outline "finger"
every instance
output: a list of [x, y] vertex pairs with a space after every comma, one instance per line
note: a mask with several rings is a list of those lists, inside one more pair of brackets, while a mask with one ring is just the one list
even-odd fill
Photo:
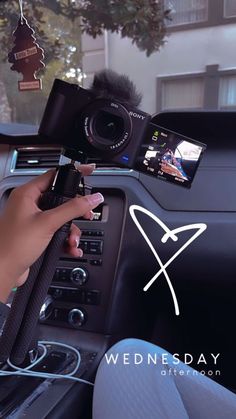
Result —
[[96, 166], [97, 165], [93, 163], [91, 164], [84, 165], [82, 164], [75, 164], [76, 169], [81, 172], [82, 175], [84, 176], [88, 176], [92, 174], [93, 170], [95, 170]]
[[81, 257], [83, 256], [83, 252], [82, 249], [78, 248], [79, 246], [79, 244], [81, 233], [80, 229], [74, 224], [72, 224], [71, 227], [70, 234], [67, 240], [65, 247], [65, 252], [70, 255], [74, 257]]
[[[43, 174], [44, 175], [37, 176], [32, 180], [26, 184], [22, 186], [22, 190], [34, 199], [38, 199], [43, 192], [47, 191], [53, 182], [54, 178], [56, 174], [56, 169], [52, 169]], [[81, 164], [76, 165], [77, 170], [81, 172], [83, 176], [87, 176], [91, 174], [95, 168], [97, 166], [96, 165], [92, 163], [93, 164], [83, 165], [79, 165]]]
[[[94, 216], [94, 212], [92, 210], [88, 211], [85, 215], [84, 213], [83, 218], [89, 220], [93, 220]], [[77, 197], [81, 197], [84, 195], [79, 195], [78, 193]]]
[[103, 195], [99, 193], [89, 195], [82, 197], [76, 197], [57, 207], [53, 209], [45, 211], [39, 214], [41, 219], [43, 218], [46, 224], [48, 229], [52, 232], [54, 232], [67, 222], [82, 216], [88, 212], [95, 208], [104, 201]]
[[81, 257], [83, 256], [83, 252], [82, 249], [78, 248], [69, 248], [67, 253], [74, 257]]
[[54, 178], [56, 174], [56, 169], [52, 169], [43, 174], [44, 175], [37, 176], [26, 184], [21, 187], [21, 191], [35, 199], [39, 198], [42, 193], [48, 190], [51, 185], [52, 185]]
[[87, 212], [86, 214], [84, 214], [83, 218], [89, 220], [91, 220], [92, 221], [94, 217], [94, 212], [92, 211]]
[[83, 252], [81, 248], [77, 247], [75, 243], [77, 242], [74, 242], [72, 247], [70, 244], [69, 246], [68, 242], [67, 242], [64, 248], [65, 253], [71, 256], [76, 257], [81, 257], [83, 256]]
[[84, 214], [82, 218], [88, 220], [92, 221], [94, 217], [94, 212], [93, 211], [89, 211], [85, 214]]
[[[51, 185], [56, 173], [56, 169], [51, 169], [42, 175], [38, 176], [37, 176], [32, 180], [23, 186], [22, 188], [29, 190], [37, 188], [35, 189], [39, 190], [41, 194], [42, 193], [46, 191]], [[91, 174], [95, 168], [96, 166], [93, 162], [92, 164], [84, 165], [77, 164], [75, 165], [77, 170], [81, 172], [83, 176], [86, 176]]]
[[80, 239], [81, 233], [80, 229], [74, 224], [72, 224], [71, 227], [70, 234], [67, 240], [67, 246], [73, 248], [78, 248]]

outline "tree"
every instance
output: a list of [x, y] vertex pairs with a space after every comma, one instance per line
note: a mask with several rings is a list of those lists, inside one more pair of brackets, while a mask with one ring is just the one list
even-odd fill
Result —
[[[78, 21], [78, 31], [85, 32], [94, 37], [102, 34], [105, 29], [114, 32], [120, 32], [122, 36], [130, 38], [135, 45], [141, 50], [146, 52], [147, 56], [157, 51], [163, 45], [166, 32], [165, 20], [169, 18], [169, 10], [164, 10], [164, 0], [127, 0], [123, 3], [119, 0], [62, 0], [58, 1], [52, 0], [39, 0], [36, 2], [25, 0], [24, 5], [25, 14], [30, 17], [32, 26], [38, 27], [38, 35], [41, 39], [42, 45], [46, 51], [48, 45], [51, 52], [49, 59], [56, 57], [60, 58], [63, 41], [58, 38], [52, 40], [50, 35], [45, 28], [47, 10], [53, 12], [55, 15], [62, 16], [71, 21], [81, 18], [80, 23]], [[6, 51], [9, 44], [10, 30], [5, 33], [6, 27], [13, 29], [13, 22], [19, 14], [19, 10], [18, 1], [4, 1], [0, 3], [0, 30], [3, 36], [3, 46]]]
[[21, 121], [26, 122], [22, 115], [22, 103], [25, 103], [24, 111], [28, 106], [30, 113], [35, 115], [34, 119], [35, 123], [40, 122], [42, 110], [45, 103], [54, 78], [65, 78], [70, 82], [78, 82], [81, 75], [81, 59], [82, 55], [80, 43], [81, 33], [85, 32], [95, 38], [100, 35], [106, 30], [117, 33], [121, 33], [121, 37], [128, 37], [140, 50], [145, 51], [147, 56], [157, 51], [164, 44], [166, 32], [165, 20], [169, 18], [169, 11], [164, 9], [164, 0], [127, 0], [123, 2], [119, 0], [40, 0], [34, 1], [24, 0], [23, 4], [24, 14], [30, 25], [36, 32], [36, 41], [44, 50], [46, 68], [41, 70], [44, 74], [43, 81], [44, 90], [42, 92], [18, 94], [13, 90], [15, 74], [9, 74], [9, 65], [6, 60], [13, 43], [12, 34], [16, 27], [19, 16], [19, 5], [18, 0], [0, 0], [0, 34], [1, 38], [0, 61], [0, 73], [6, 87], [8, 103], [13, 111], [13, 118]]
[[164, 44], [164, 39], [166, 32], [165, 20], [169, 18], [170, 11], [164, 9], [164, 4], [163, 0], [126, 0], [123, 5], [119, 0], [100, 0], [96, 1], [85, 1], [83, 7], [80, 11], [82, 18], [82, 30], [94, 37], [100, 34], [106, 29], [116, 33], [120, 32], [122, 37], [128, 37], [140, 50], [145, 51], [147, 56], [158, 51], [160, 47]]

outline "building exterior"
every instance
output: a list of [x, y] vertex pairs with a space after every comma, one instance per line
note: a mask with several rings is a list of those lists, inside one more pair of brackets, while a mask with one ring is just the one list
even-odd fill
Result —
[[165, 0], [165, 7], [172, 9], [172, 21], [168, 22], [169, 27], [167, 41], [164, 47], [158, 52], [153, 54], [148, 58], [131, 43], [129, 39], [121, 39], [119, 35], [108, 33], [107, 38], [107, 47], [106, 54], [108, 67], [120, 73], [126, 73], [135, 83], [143, 95], [142, 109], [150, 113], [155, 113], [163, 110], [206, 109], [236, 109], [236, 57], [235, 53], [236, 33], [236, 0]]
[[[165, 45], [157, 52], [148, 57], [142, 52], [128, 39], [116, 34], [107, 33], [103, 36], [94, 39], [85, 34], [77, 36], [77, 31], [73, 43], [81, 49], [82, 62], [78, 61], [78, 70], [83, 72], [86, 76], [82, 83], [85, 88], [91, 84], [95, 72], [106, 67], [127, 75], [132, 79], [143, 96], [141, 107], [144, 111], [152, 114], [166, 110], [223, 109], [236, 110], [236, 56], [235, 52], [236, 36], [236, 0], [158, 0], [163, 2], [165, 8], [170, 9], [172, 20], [166, 22], [168, 26], [168, 34]], [[0, 63], [1, 70], [0, 81], [0, 94], [1, 122], [11, 121], [37, 123], [41, 120], [42, 112], [56, 72], [49, 69], [48, 79], [44, 86], [44, 91], [37, 96], [33, 94], [23, 95], [17, 92], [17, 81], [20, 76], [9, 71], [9, 62]], [[66, 73], [66, 81], [74, 82], [73, 74], [72, 80]], [[58, 73], [57, 77], [62, 78], [64, 74]], [[125, 8], [125, 1], [120, 5]]]

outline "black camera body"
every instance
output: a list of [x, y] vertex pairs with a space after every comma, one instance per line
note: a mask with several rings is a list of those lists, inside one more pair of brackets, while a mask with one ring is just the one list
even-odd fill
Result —
[[94, 93], [75, 84], [70, 84], [59, 79], [55, 79], [39, 129], [40, 134], [56, 140], [61, 144], [70, 145], [85, 153], [90, 157], [97, 156], [101, 156], [103, 160], [120, 164], [130, 168], [134, 167], [140, 147], [151, 118], [148, 114], [126, 105], [126, 106], [112, 99], [98, 98]]
[[87, 90], [75, 84], [56, 79], [53, 85], [39, 129], [39, 134], [57, 143], [76, 150], [91, 158], [100, 156], [104, 162], [115, 163], [155, 177], [159, 179], [163, 179], [182, 186], [190, 187], [204, 150], [207, 146], [182, 135], [153, 124], [150, 115], [141, 111], [136, 107], [140, 100], [140, 96], [136, 91], [132, 82], [125, 76], [120, 76], [108, 69], [95, 76], [93, 86]]

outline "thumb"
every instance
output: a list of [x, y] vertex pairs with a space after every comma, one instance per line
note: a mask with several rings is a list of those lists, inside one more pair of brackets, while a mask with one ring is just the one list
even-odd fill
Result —
[[43, 218], [44, 216], [44, 220], [53, 232], [57, 231], [59, 228], [67, 222], [79, 217], [83, 216], [85, 214], [89, 211], [95, 208], [104, 201], [104, 196], [100, 193], [93, 194], [81, 197], [76, 197], [57, 207], [46, 211], [40, 214]]

